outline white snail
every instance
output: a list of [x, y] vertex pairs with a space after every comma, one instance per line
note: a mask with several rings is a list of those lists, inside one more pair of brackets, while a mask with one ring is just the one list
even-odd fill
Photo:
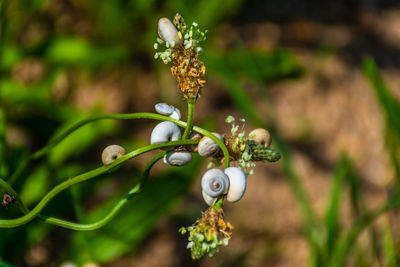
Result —
[[227, 200], [230, 202], [236, 202], [240, 200], [243, 196], [245, 192], [246, 188], [247, 180], [246, 175], [240, 168], [236, 167], [229, 167], [224, 170], [224, 172], [228, 177], [230, 184], [229, 189], [227, 195]]
[[202, 195], [205, 202], [210, 206], [212, 206], [215, 202], [217, 199], [217, 197], [212, 197], [207, 194], [202, 190]]
[[202, 190], [206, 194], [211, 197], [216, 197], [227, 192], [230, 186], [229, 180], [226, 174], [222, 170], [215, 168], [207, 171], [203, 176], [201, 182]]
[[157, 144], [166, 143], [166, 142], [179, 140], [181, 137], [181, 132], [178, 126], [175, 124], [169, 121], [165, 121], [156, 125], [151, 134], [151, 144]]
[[168, 116], [170, 117], [177, 120], [180, 120], [181, 116], [180, 110], [177, 108], [175, 108], [173, 112]]
[[249, 133], [249, 139], [252, 140], [258, 144], [269, 147], [271, 143], [271, 138], [270, 134], [267, 130], [260, 128], [258, 128]]
[[178, 32], [176, 28], [171, 21], [167, 18], [161, 18], [158, 22], [158, 33], [160, 38], [164, 41], [173, 44], [173, 46], [181, 43], [183, 41], [178, 37]]
[[175, 109], [175, 107], [169, 104], [165, 103], [157, 103], [155, 106], [155, 108], [156, 112], [163, 115], [167, 115], [168, 116], [172, 114]]
[[159, 103], [155, 105], [155, 109], [157, 113], [168, 116], [175, 119], [180, 120], [181, 116], [180, 110], [169, 104], [165, 103]]
[[[205, 157], [209, 157], [215, 155], [220, 149], [219, 145], [210, 138], [206, 136], [204, 136], [200, 141], [198, 145], [198, 152], [200, 156]], [[224, 142], [223, 138], [220, 134], [213, 132], [213, 136], [214, 135], [223, 142]]]
[[174, 152], [176, 151], [171, 151], [166, 154], [164, 158], [164, 162], [170, 165], [175, 166], [183, 166], [191, 162], [192, 158], [192, 154], [186, 151], [182, 151]]
[[108, 165], [110, 164], [117, 159], [125, 154], [125, 149], [122, 147], [118, 145], [109, 145], [103, 150], [102, 155], [102, 161], [104, 165]]

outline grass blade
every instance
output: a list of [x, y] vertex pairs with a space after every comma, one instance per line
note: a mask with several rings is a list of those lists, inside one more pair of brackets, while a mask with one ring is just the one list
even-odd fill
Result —
[[326, 245], [325, 246], [327, 252], [331, 251], [334, 245], [339, 228], [339, 221], [340, 213], [339, 215], [340, 207], [341, 193], [343, 190], [343, 183], [348, 171], [349, 164], [346, 156], [342, 156], [340, 159], [335, 171], [334, 176], [330, 197], [329, 203], [326, 211], [325, 218], [325, 225], [327, 233]]

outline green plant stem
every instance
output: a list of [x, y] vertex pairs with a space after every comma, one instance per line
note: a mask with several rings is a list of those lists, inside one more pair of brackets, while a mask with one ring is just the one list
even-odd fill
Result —
[[89, 231], [98, 229], [102, 227], [112, 220], [115, 216], [120, 210], [135, 194], [139, 193], [145, 184], [148, 178], [150, 171], [154, 164], [164, 156], [166, 152], [161, 152], [153, 157], [146, 165], [141, 179], [138, 184], [135, 185], [113, 208], [109, 213], [101, 219], [93, 223], [87, 224], [83, 224], [71, 222], [64, 220], [50, 217], [43, 215], [40, 216], [45, 222], [56, 225], [73, 230], [82, 231]]
[[[119, 120], [140, 119], [151, 119], [163, 121], [169, 121], [173, 122], [182, 127], [187, 127], [187, 123], [165, 116], [157, 114], [151, 113], [130, 113], [126, 114], [108, 114], [98, 115], [83, 119], [75, 123], [61, 131], [58, 135], [51, 139], [47, 145], [41, 149], [35, 152], [32, 156], [25, 160], [19, 165], [17, 169], [8, 181], [11, 186], [16, 179], [20, 176], [29, 165], [32, 160], [37, 159], [47, 154], [50, 150], [64, 139], [69, 135], [81, 127], [89, 123], [100, 120], [109, 119]], [[229, 167], [229, 153], [224, 143], [215, 136], [210, 132], [197, 126], [193, 126], [193, 130], [201, 134], [209, 137], [218, 144], [223, 152], [225, 159], [225, 168]], [[193, 115], [194, 114], [190, 115], [190, 110], [194, 111], [194, 103], [191, 108], [189, 104], [189, 113], [188, 118], [192, 117], [192, 124], [193, 122]]]
[[[46, 194], [38, 204], [29, 212], [25, 215], [21, 217], [14, 219], [4, 220], [0, 220], [0, 228], [10, 228], [19, 226], [27, 223], [33, 219], [43, 210], [50, 200], [56, 196], [57, 194], [75, 184], [81, 182], [88, 180], [104, 173], [120, 165], [124, 162], [130, 159], [142, 154], [153, 150], [171, 146], [186, 145], [197, 144], [199, 140], [181, 140], [177, 141], [174, 141], [163, 144], [154, 144], [144, 147], [135, 150], [119, 158], [109, 165], [100, 167], [80, 175], [74, 177], [67, 180], [53, 188], [50, 192]], [[61, 224], [65, 221], [53, 218], [52, 219], [55, 224]], [[70, 226], [71, 229], [79, 225], [68, 222], [65, 226]], [[141, 186], [137, 185], [133, 190], [134, 191], [139, 190]], [[45, 216], [41, 217], [45, 220], [51, 219], [49, 217]], [[117, 210], [120, 208], [118, 204], [113, 210]], [[88, 230], [92, 230], [89, 227]]]
[[194, 106], [195, 106], [193, 102], [188, 101], [188, 109], [187, 124], [184, 133], [182, 137], [182, 140], [184, 140], [188, 138], [191, 132], [193, 127], [194, 115]]
[[[166, 153], [164, 150], [155, 156], [146, 164], [145, 169], [139, 183], [134, 186], [118, 203], [109, 213], [101, 219], [93, 223], [87, 224], [81, 224], [68, 221], [56, 218], [41, 214], [38, 214], [37, 217], [41, 219], [45, 222], [51, 224], [58, 225], [58, 226], [73, 230], [84, 231], [95, 230], [100, 228], [109, 222], [130, 199], [137, 193], [139, 193], [147, 181], [150, 171], [154, 164], [163, 157]], [[0, 184], [8, 190], [21, 204], [20, 209], [25, 214], [30, 212], [25, 206], [16, 191], [9, 185], [5, 181], [0, 178]], [[78, 219], [83, 217], [82, 216], [78, 216]], [[77, 213], [81, 215], [81, 212]]]

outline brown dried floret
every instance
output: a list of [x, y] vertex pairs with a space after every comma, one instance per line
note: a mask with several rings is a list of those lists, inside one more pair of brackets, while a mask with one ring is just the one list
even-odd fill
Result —
[[176, 49], [175, 55], [171, 69], [171, 73], [175, 76], [177, 80], [178, 86], [185, 98], [188, 100], [196, 101], [201, 94], [201, 90], [205, 83], [204, 77], [205, 73], [205, 68], [204, 63], [200, 60], [197, 52], [193, 49]]

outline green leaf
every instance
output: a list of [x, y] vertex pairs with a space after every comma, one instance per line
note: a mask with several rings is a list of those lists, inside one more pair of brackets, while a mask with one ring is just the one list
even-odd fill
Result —
[[75, 38], [58, 38], [60, 39], [55, 39], [48, 49], [46, 53], [46, 57], [48, 61], [54, 63], [58, 64], [73, 65], [96, 65], [104, 63], [114, 63], [119, 61], [127, 57], [127, 49], [123, 46], [115, 46], [101, 47], [95, 46], [83, 39]]
[[48, 180], [49, 172], [48, 168], [44, 165], [39, 165], [33, 172], [26, 180], [21, 191], [20, 196], [27, 207], [28, 206], [41, 199], [46, 193], [49, 189], [50, 185]]
[[[110, 121], [98, 121], [84, 126], [79, 129], [71, 134], [50, 151], [49, 155], [49, 159], [52, 165], [57, 166], [61, 165], [64, 162], [71, 157], [77, 156], [94, 144], [97, 141], [106, 135], [116, 131], [117, 127], [117, 123]], [[101, 155], [98, 156], [100, 163]]]
[[327, 254], [327, 256], [333, 247], [339, 232], [339, 225], [341, 193], [343, 190], [343, 182], [348, 172], [349, 164], [346, 156], [342, 156], [340, 159], [335, 171], [330, 196], [329, 202], [325, 214], [325, 225], [327, 233], [326, 244], [325, 246]]
[[366, 58], [363, 63], [363, 70], [365, 74], [369, 80], [374, 90], [378, 100], [381, 106], [386, 118], [388, 127], [396, 129], [397, 134], [400, 139], [400, 103], [386, 85], [383, 80], [373, 59], [371, 58]]
[[22, 55], [21, 51], [17, 46], [9, 44], [5, 44], [2, 48], [0, 59], [0, 70], [4, 71], [9, 70], [14, 66], [17, 61], [21, 59]]
[[396, 257], [396, 247], [393, 240], [392, 233], [390, 226], [388, 222], [386, 222], [383, 231], [382, 241], [383, 245], [383, 253], [384, 261], [384, 266], [388, 266], [393, 267], [400, 266], [396, 263], [398, 263], [398, 259]]
[[363, 67], [364, 73], [370, 81], [384, 114], [385, 114], [386, 130], [385, 142], [392, 162], [394, 167], [396, 182], [397, 189], [400, 193], [400, 103], [386, 85], [383, 80], [373, 59], [371, 58], [366, 58], [363, 63]]

